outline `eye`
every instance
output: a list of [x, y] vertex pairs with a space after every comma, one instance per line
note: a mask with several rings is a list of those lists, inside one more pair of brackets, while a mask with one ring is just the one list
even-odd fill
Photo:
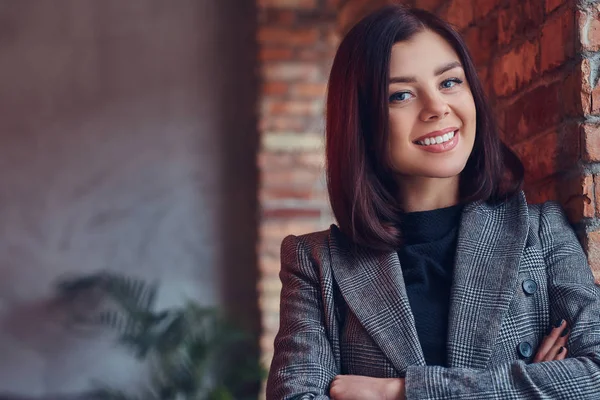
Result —
[[409, 100], [412, 95], [410, 92], [399, 92], [392, 94], [389, 98], [390, 103], [397, 102], [404, 102], [408, 100]]
[[460, 79], [456, 78], [451, 78], [446, 80], [445, 80], [441, 83], [441, 87], [444, 89], [449, 89], [454, 87], [463, 83], [464, 82]]

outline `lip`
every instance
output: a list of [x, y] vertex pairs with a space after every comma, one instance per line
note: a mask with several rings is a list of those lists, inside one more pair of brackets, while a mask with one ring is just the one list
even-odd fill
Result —
[[[449, 151], [456, 147], [459, 141], [460, 131], [457, 129], [454, 136], [450, 141], [442, 143], [425, 146], [417, 144], [422, 150], [434, 153], [440, 153]], [[427, 137], [429, 136], [424, 136]]]
[[423, 141], [424, 139], [439, 136], [443, 136], [444, 134], [456, 131], [460, 128], [456, 127], [449, 127], [442, 130], [434, 131], [420, 137], [413, 141], [413, 143], [417, 143], [419, 141]]

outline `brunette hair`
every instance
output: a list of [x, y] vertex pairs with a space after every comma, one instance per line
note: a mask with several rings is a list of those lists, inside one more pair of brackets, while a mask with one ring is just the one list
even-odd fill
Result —
[[326, 108], [326, 168], [328, 189], [331, 206], [341, 231], [355, 244], [378, 250], [397, 249], [403, 241], [396, 221], [401, 210], [397, 200], [398, 188], [387, 156], [389, 135], [388, 122], [388, 101], [389, 67], [392, 47], [395, 43], [408, 40], [414, 35], [427, 29], [440, 35], [452, 46], [459, 56], [474, 99], [476, 110], [476, 135], [473, 150], [460, 177], [460, 201], [480, 201], [501, 202], [520, 191], [523, 179], [523, 166], [518, 158], [499, 138], [498, 129], [471, 57], [462, 38], [449, 24], [427, 11], [396, 5], [385, 7], [367, 16], [351, 29], [342, 41], [336, 53], [329, 78]]

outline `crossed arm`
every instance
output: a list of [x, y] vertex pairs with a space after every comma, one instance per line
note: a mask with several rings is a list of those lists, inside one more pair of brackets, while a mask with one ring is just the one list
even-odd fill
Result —
[[[503, 363], [484, 370], [430, 366], [409, 366], [404, 379], [394, 378], [381, 384], [386, 395], [377, 398], [411, 399], [483, 399], [528, 398], [554, 399], [559, 398], [596, 399], [600, 390], [600, 291], [595, 285], [585, 256], [561, 209], [553, 203], [546, 203], [541, 209], [539, 233], [547, 269], [551, 316], [554, 320], [563, 318], [571, 329], [568, 343], [569, 359], [562, 355], [550, 361], [527, 364], [521, 361]], [[299, 243], [292, 239], [284, 242], [285, 252], [298, 252], [295, 261], [282, 265], [281, 277], [283, 285], [281, 309], [282, 317], [280, 331], [275, 342], [275, 354], [267, 385], [267, 399], [346, 399], [343, 393], [356, 394], [356, 385], [346, 393], [343, 389], [352, 377], [338, 377], [340, 370], [328, 333], [323, 325], [322, 304], [318, 273], [306, 263], [311, 262]], [[365, 377], [353, 377], [360, 388], [369, 386]]]

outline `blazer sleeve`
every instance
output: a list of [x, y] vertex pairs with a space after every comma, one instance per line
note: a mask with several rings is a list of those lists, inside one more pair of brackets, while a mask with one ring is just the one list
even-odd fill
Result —
[[329, 386], [334, 377], [339, 374], [332, 348], [324, 323], [325, 318], [319, 274], [315, 264], [309, 256], [306, 245], [299, 237], [289, 236], [283, 240], [281, 248], [281, 266], [280, 277], [282, 284], [280, 307], [280, 327], [274, 343], [274, 355], [267, 380], [266, 395], [267, 400], [298, 399], [314, 399], [321, 400], [328, 399]]
[[564, 318], [572, 329], [568, 343], [568, 358], [563, 360], [529, 364], [519, 361], [503, 363], [484, 370], [427, 366], [412, 366], [408, 368], [405, 380], [407, 399], [509, 399], [556, 399], [561, 398], [600, 399], [600, 289], [596, 286], [585, 255], [560, 206], [552, 201], [541, 206], [539, 233], [547, 269], [550, 308], [553, 319]]

